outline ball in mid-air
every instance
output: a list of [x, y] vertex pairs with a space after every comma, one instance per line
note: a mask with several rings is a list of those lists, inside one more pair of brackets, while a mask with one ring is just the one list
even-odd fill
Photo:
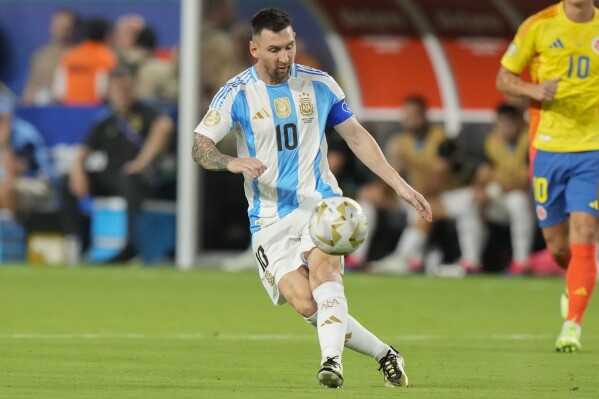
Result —
[[324, 252], [333, 255], [346, 255], [356, 250], [364, 241], [368, 233], [368, 221], [360, 205], [355, 201], [346, 197], [330, 197], [320, 202], [314, 209], [310, 217], [309, 226], [310, 235], [315, 245]]

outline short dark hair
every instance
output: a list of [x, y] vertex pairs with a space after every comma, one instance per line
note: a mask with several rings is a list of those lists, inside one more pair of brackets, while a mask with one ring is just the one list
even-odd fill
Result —
[[428, 107], [427, 101], [426, 100], [423, 96], [419, 95], [410, 95], [404, 99], [404, 104], [410, 104], [415, 105], [422, 109], [424, 111], [426, 111]]
[[94, 41], [101, 42], [105, 40], [107, 36], [111, 29], [111, 25], [110, 22], [103, 18], [98, 17], [94, 17], [89, 19], [85, 22], [85, 38]]
[[496, 108], [496, 112], [497, 116], [504, 116], [519, 120], [524, 118], [523, 117], [523, 113], [522, 109], [518, 107], [508, 103], [502, 103]]
[[276, 33], [292, 25], [292, 19], [289, 14], [282, 10], [277, 8], [265, 8], [254, 15], [251, 21], [253, 35], [258, 35], [265, 29], [272, 31]]
[[155, 30], [149, 26], [145, 26], [139, 33], [136, 40], [136, 44], [140, 47], [144, 49], [152, 51], [156, 48], [157, 44], [157, 36]]

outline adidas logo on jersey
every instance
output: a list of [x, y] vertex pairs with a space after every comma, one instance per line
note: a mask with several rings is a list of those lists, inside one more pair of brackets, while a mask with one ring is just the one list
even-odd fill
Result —
[[577, 289], [573, 292], [573, 295], [580, 296], [588, 296], [588, 292], [585, 287], [581, 287]]
[[254, 120], [261, 119], [266, 119], [270, 118], [270, 114], [263, 108], [262, 108], [252, 116], [253, 121]]
[[589, 203], [589, 206], [594, 209], [597, 210], [599, 210], [599, 200], [595, 200], [595, 201]]
[[549, 47], [551, 49], [561, 49], [565, 48], [565, 47], [561, 40], [559, 38], [554, 41], [553, 42]]

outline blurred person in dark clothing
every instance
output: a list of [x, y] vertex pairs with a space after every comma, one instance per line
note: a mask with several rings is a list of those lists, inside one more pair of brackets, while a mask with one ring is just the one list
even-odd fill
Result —
[[62, 215], [65, 233], [78, 237], [85, 246], [87, 234], [83, 217], [80, 212], [78, 200], [90, 196], [121, 196], [127, 201], [127, 243], [123, 250], [109, 262], [128, 261], [136, 255], [134, 234], [141, 205], [153, 176], [153, 162], [167, 147], [173, 127], [172, 120], [156, 108], [144, 104], [135, 98], [132, 74], [125, 68], [117, 68], [112, 72], [109, 80], [108, 101], [110, 113], [94, 125], [75, 158], [71, 171], [62, 189]]

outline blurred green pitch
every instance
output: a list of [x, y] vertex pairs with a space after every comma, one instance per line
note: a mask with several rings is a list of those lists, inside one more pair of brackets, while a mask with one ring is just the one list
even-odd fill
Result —
[[583, 352], [575, 354], [557, 354], [552, 347], [561, 324], [558, 305], [563, 283], [561, 279], [478, 277], [459, 280], [418, 277], [389, 277], [355, 274], [345, 276], [350, 313], [381, 338], [397, 347], [405, 355], [411, 386], [404, 390], [384, 388], [375, 361], [346, 350], [344, 360], [346, 384], [342, 390], [325, 390], [316, 384], [319, 350], [315, 331], [288, 307], [273, 308], [255, 273], [227, 274], [213, 270], [176, 271], [171, 268], [116, 268], [82, 267], [75, 269], [50, 269], [38, 267], [2, 266], [0, 270], [0, 398], [377, 398], [599, 398], [599, 308], [596, 297], [590, 305], [583, 331]]

